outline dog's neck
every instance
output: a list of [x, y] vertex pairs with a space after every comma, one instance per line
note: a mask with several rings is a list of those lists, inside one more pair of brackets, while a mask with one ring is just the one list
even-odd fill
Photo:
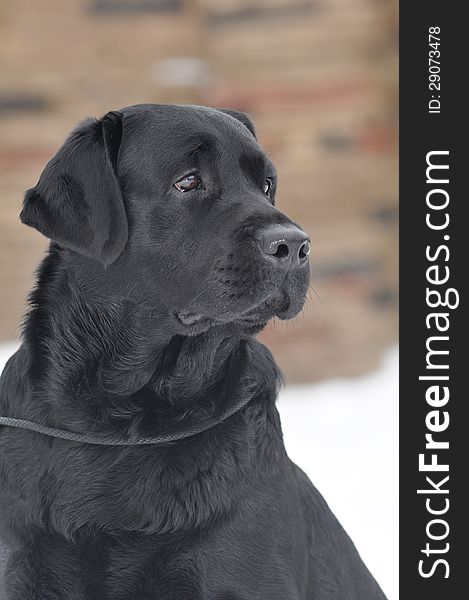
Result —
[[[279, 374], [269, 354], [254, 340], [228, 328], [213, 329], [193, 337], [175, 335], [169, 323], [170, 315], [118, 296], [107, 297], [97, 294], [82, 294], [60, 261], [60, 256], [51, 251], [40, 269], [38, 285], [31, 298], [33, 308], [26, 323], [25, 340], [30, 353], [33, 394], [42, 398], [55, 425], [76, 423], [76, 427], [92, 430], [96, 423], [111, 422], [116, 427], [115, 421], [125, 429], [134, 430], [138, 421], [135, 417], [144, 415], [148, 422], [147, 404], [160, 406], [159, 419], [168, 408], [174, 418], [203, 402], [221, 379], [237, 393], [255, 393], [254, 388], [268, 388], [275, 395]], [[229, 367], [236, 363], [236, 370]]]

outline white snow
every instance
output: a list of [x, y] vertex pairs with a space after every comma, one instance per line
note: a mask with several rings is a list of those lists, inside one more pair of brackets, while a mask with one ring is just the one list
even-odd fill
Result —
[[[398, 600], [398, 349], [392, 349], [388, 353], [380, 369], [368, 375], [352, 379], [344, 379], [303, 386], [289, 386], [281, 392], [278, 406], [281, 414], [286, 446], [290, 456], [310, 477], [355, 543], [362, 557], [390, 600]], [[0, 344], [0, 372], [8, 358], [18, 346], [14, 343]]]

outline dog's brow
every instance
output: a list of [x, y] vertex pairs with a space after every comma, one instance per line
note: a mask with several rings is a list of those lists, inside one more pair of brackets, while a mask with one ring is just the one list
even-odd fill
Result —
[[258, 182], [263, 180], [269, 168], [273, 171], [271, 164], [261, 152], [247, 154], [243, 153], [238, 160], [241, 168], [251, 180]]
[[195, 140], [191, 141], [191, 149], [188, 153], [190, 157], [194, 157], [199, 154], [207, 154], [213, 152], [215, 148], [215, 143], [213, 139], [209, 136], [203, 136]]

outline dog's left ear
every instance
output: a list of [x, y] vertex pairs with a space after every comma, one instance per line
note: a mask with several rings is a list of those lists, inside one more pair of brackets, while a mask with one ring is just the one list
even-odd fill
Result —
[[233, 117], [242, 123], [250, 132], [257, 140], [255, 128], [253, 123], [249, 116], [246, 113], [230, 109], [219, 109], [220, 111]]
[[26, 192], [23, 208], [20, 217], [23, 223], [35, 228], [48, 238], [91, 258], [107, 266], [116, 260], [126, 245], [128, 234], [128, 224], [120, 186], [117, 177], [117, 160], [122, 139], [122, 116], [116, 112], [110, 112], [100, 120], [89, 119], [78, 126], [46, 166], [36, 186]]

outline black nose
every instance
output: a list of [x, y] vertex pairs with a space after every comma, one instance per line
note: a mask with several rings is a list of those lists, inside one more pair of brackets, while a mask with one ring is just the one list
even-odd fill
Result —
[[285, 225], [274, 225], [261, 231], [259, 238], [263, 252], [271, 258], [275, 260], [278, 265], [286, 269], [303, 265], [307, 262], [310, 251], [310, 242], [308, 236], [299, 228], [291, 224]]

